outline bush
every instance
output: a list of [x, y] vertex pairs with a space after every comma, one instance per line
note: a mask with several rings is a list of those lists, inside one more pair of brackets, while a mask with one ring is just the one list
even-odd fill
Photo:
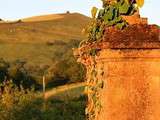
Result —
[[1, 83], [6, 79], [7, 79], [8, 72], [9, 64], [9, 62], [8, 64], [5, 60], [4, 62], [4, 59], [0, 58], [0, 83]]
[[[22, 85], [19, 89], [12, 81], [7, 81], [3, 83], [2, 88], [3, 86], [3, 91], [0, 97], [0, 112], [1, 120], [21, 120], [28, 116], [27, 114], [26, 116], [24, 115], [25, 113], [23, 112], [27, 112], [29, 115], [31, 111], [35, 109], [35, 107], [33, 107], [34, 104], [32, 104], [34, 100], [41, 96], [37, 93], [38, 94], [35, 94], [34, 89], [28, 90], [23, 88]], [[33, 109], [28, 109], [29, 106], [31, 108], [32, 105]], [[23, 115], [24, 118], [20, 117]], [[38, 109], [35, 111], [38, 112]], [[27, 111], [24, 111], [25, 110]]]
[[9, 63], [5, 61], [2, 59], [0, 59], [0, 85], [5, 81], [11, 79], [15, 85], [16, 84], [19, 88], [21, 84], [25, 89], [30, 88], [33, 86], [37, 87], [38, 85], [31, 75], [29, 75], [29, 73], [25, 67], [23, 66], [27, 63], [24, 61], [22, 61], [18, 60], [12, 63]]
[[84, 96], [80, 96], [82, 97], [67, 101], [57, 100], [50, 100], [45, 102], [45, 108], [44, 105], [44, 99], [43, 101], [42, 96], [40, 93], [36, 92], [32, 89], [33, 90], [26, 90], [21, 87], [21, 89], [20, 89], [13, 84], [14, 83], [10, 81], [8, 82], [3, 84], [4, 90], [3, 94], [0, 97], [0, 114], [1, 120], [84, 120], [85, 118], [85, 111], [86, 99]]
[[36, 86], [36, 81], [32, 79], [32, 77], [27, 73], [29, 72], [25, 69], [24, 65], [27, 63], [24, 61], [19, 61], [19, 60], [17, 61], [10, 66], [10, 68], [8, 68], [8, 74], [9, 78], [13, 80], [14, 84], [16, 84], [19, 88], [21, 84], [23, 87], [23, 88], [27, 89], [25, 88], [29, 88], [34, 85]]

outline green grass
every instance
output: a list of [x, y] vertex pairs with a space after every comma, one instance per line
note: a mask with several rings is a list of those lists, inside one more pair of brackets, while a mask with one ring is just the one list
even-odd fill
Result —
[[45, 112], [45, 115], [48, 120], [85, 120], [85, 114], [86, 98], [83, 96], [80, 97], [75, 99], [73, 99], [69, 101], [63, 101], [53, 100], [49, 101], [48, 105], [47, 103], [49, 109]]
[[[66, 90], [62, 92], [57, 92], [57, 94], [55, 94], [46, 102], [46, 106], [47, 110], [45, 113], [46, 114], [46, 118], [48, 118], [48, 120], [85, 120], [85, 114], [86, 100], [87, 100], [83, 93], [84, 89], [84, 85], [76, 87], [75, 88], [71, 88], [71, 90], [68, 86], [68, 90]], [[51, 119], [47, 116], [53, 116], [53, 118]], [[58, 87], [57, 89], [59, 89]], [[66, 86], [67, 88], [67, 85]]]

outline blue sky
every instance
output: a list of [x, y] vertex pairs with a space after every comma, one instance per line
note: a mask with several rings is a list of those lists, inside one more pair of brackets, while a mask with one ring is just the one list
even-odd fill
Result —
[[[67, 11], [68, 10], [72, 12], [77, 12], [90, 16], [90, 10], [92, 7], [93, 6], [101, 7], [101, 0], [0, 0], [0, 18], [7, 20], [13, 20], [27, 17], [31, 16], [47, 14], [58, 13], [63, 13]], [[143, 8], [141, 10], [141, 15], [144, 17], [148, 17], [149, 19], [149, 23], [153, 24], [159, 24], [160, 26], [160, 0], [145, 0], [145, 4]]]

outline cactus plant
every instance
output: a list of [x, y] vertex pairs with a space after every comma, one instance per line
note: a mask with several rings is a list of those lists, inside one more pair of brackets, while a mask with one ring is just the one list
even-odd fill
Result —
[[94, 17], [95, 19], [98, 9], [99, 8], [93, 7], [91, 11], [93, 19]]
[[144, 4], [144, 0], [136, 0], [136, 2], [138, 6], [138, 7], [142, 7]]
[[[141, 7], [144, 2], [144, 0], [102, 0], [103, 2], [103, 9], [98, 10], [96, 7], [93, 7], [91, 12], [93, 19], [91, 23], [87, 29], [88, 30], [84, 30], [88, 33], [88, 42], [99, 41], [103, 35], [104, 29], [105, 26], [109, 27], [110, 26], [114, 26], [120, 29], [123, 29], [126, 25], [127, 27], [127, 22], [120, 16], [123, 15], [130, 15], [134, 14], [134, 13], [137, 9], [135, 5], [136, 4], [140, 5]], [[98, 11], [98, 16], [97, 13]], [[96, 17], [97, 14], [97, 18]]]

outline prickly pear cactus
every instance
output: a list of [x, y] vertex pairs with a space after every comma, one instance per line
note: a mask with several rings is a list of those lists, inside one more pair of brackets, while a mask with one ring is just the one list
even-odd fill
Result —
[[103, 2], [103, 8], [101, 9], [99, 9], [95, 7], [94, 6], [91, 12], [92, 16], [93, 17], [91, 22], [86, 29], [83, 30], [84, 34], [85, 32], [88, 38], [85, 42], [84, 40], [83, 43], [90, 42], [100, 41], [103, 35], [104, 29], [105, 27], [109, 27], [111, 26], [119, 28], [117, 29], [122, 29], [128, 25], [126, 21], [122, 18], [122, 14], [124, 16], [129, 16], [135, 13], [138, 9], [137, 5], [141, 7], [143, 4], [143, 0], [102, 0]]

